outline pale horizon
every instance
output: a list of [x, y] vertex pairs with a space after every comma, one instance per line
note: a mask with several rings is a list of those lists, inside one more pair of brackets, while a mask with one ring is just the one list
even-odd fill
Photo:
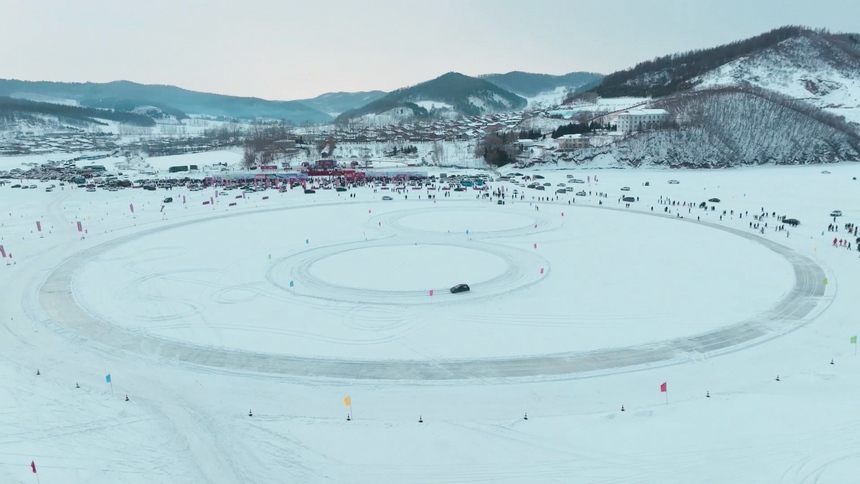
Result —
[[113, 2], [101, 0], [21, 2], [0, 0], [6, 18], [15, 18], [0, 33], [0, 78], [37, 81], [102, 83], [123, 80], [144, 84], [171, 85], [194, 91], [276, 100], [300, 100], [331, 92], [389, 91], [426, 81], [452, 71], [472, 76], [518, 71], [557, 75], [580, 71], [607, 74], [656, 57], [738, 41], [789, 24], [840, 32], [860, 31], [855, 19], [860, 17], [860, 3], [844, 0], [809, 2], [796, 0], [751, 2], [706, 0], [695, 2], [676, 0], [596, 5], [579, 1], [543, 0], [526, 3], [509, 0], [436, 1], [431, 3], [379, 0], [368, 5], [336, 0], [314, 2], [251, 0], [240, 4], [224, 1], [185, 1]]

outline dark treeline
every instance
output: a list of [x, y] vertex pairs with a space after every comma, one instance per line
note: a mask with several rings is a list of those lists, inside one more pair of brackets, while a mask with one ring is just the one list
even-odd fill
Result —
[[518, 138], [518, 133], [512, 132], [494, 132], [486, 135], [478, 140], [475, 147], [475, 155], [483, 159], [489, 164], [495, 166], [503, 166], [516, 161], [518, 149], [514, 144]]
[[13, 112], [49, 115], [71, 120], [77, 120], [95, 124], [105, 125], [97, 119], [109, 120], [131, 125], [145, 127], [155, 126], [155, 121], [150, 117], [138, 114], [64, 105], [37, 102], [0, 96], [0, 112]]
[[787, 39], [809, 32], [808, 28], [797, 26], [785, 26], [751, 38], [712, 48], [692, 51], [664, 56], [640, 63], [632, 68], [616, 72], [606, 76], [601, 84], [592, 90], [602, 97], [632, 96], [637, 97], [658, 97], [668, 95], [689, 88], [689, 81], [694, 78], [740, 57], [772, 46]]
[[536, 140], [542, 138], [542, 132], [538, 129], [529, 129], [527, 130], [521, 130], [518, 134], [518, 139], [529, 139]]
[[583, 134], [592, 132], [597, 130], [609, 128], [596, 122], [589, 123], [571, 123], [566, 125], [560, 126], [553, 131], [551, 137], [555, 139], [568, 134]]

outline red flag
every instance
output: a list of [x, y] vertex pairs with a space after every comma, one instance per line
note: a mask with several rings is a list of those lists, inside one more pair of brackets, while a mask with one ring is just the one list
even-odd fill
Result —
[[31, 460], [31, 462], [30, 466], [32, 470], [33, 473], [37, 473], [36, 468], [34, 461]]
[[665, 393], [666, 391], [667, 393], [667, 383], [665, 382], [660, 385], [660, 391]]
[[430, 291], [429, 289], [429, 296], [433, 296], [434, 292], [435, 291], [431, 289]]
[[165, 206], [165, 205], [162, 204], [160, 210], [160, 212], [163, 212], [163, 210]]
[[544, 274], [544, 268], [541, 268], [540, 270], [540, 274]]
[[79, 220], [77, 223], [77, 228], [78, 232], [82, 232], [83, 231], [81, 222]]
[[130, 203], [129, 207], [132, 214], [133, 213], [134, 213], [133, 203]]
[[3, 245], [0, 245], [0, 257], [4, 258], [6, 257], [6, 253], [4, 248]]
[[40, 232], [41, 232], [41, 226], [40, 221], [36, 221], [37, 231]]
[[533, 245], [534, 249], [538, 248], [537, 247], [537, 245], [535, 242]]

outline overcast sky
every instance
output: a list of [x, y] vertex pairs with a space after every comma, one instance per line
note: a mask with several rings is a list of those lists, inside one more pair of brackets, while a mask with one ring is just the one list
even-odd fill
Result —
[[334, 91], [391, 90], [428, 80], [450, 71], [472, 75], [515, 70], [556, 74], [579, 71], [608, 73], [657, 56], [739, 40], [786, 24], [805, 25], [839, 32], [860, 31], [860, 0], [344, 0], [0, 0], [0, 78], [85, 82], [105, 82], [122, 79], [149, 84], [169, 84], [200, 91], [283, 100], [300, 99]]

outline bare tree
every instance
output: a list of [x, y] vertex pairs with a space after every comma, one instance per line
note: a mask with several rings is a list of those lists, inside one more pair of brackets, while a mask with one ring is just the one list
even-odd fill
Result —
[[256, 166], [257, 157], [255, 148], [250, 145], [245, 145], [244, 152], [242, 162], [244, 168], [249, 170]]

